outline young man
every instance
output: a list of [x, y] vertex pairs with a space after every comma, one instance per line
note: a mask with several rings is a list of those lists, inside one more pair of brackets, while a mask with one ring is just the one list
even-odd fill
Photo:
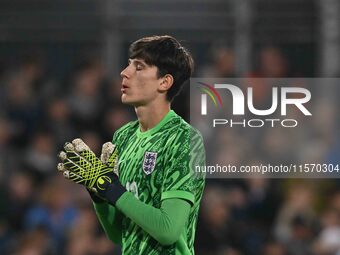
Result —
[[[153, 36], [140, 39], [130, 46], [128, 66], [121, 72], [122, 82], [122, 103], [134, 106], [138, 120], [127, 124], [115, 132], [112, 142], [119, 156], [118, 179], [116, 175], [97, 179], [97, 193], [90, 192], [93, 200], [96, 213], [103, 228], [108, 237], [114, 242], [122, 245], [122, 253], [130, 255], [141, 254], [149, 255], [156, 254], [194, 254], [194, 238], [199, 206], [204, 187], [204, 178], [194, 175], [194, 165], [205, 165], [205, 155], [201, 134], [170, 109], [172, 100], [179, 92], [184, 83], [190, 78], [193, 68], [193, 61], [191, 56], [180, 44], [176, 39], [170, 36]], [[85, 164], [78, 162], [77, 166], [64, 165], [69, 169], [81, 166], [86, 168]], [[68, 157], [72, 160], [78, 156], [66, 150]], [[107, 168], [99, 166], [95, 171], [102, 172]], [[65, 175], [70, 178], [72, 170]], [[88, 189], [93, 186], [84, 184]]]

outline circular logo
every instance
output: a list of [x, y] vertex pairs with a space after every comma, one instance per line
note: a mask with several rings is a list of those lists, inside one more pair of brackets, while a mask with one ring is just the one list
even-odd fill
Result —
[[98, 178], [97, 183], [97, 187], [101, 190], [105, 190], [108, 184], [110, 184], [112, 182], [111, 179], [107, 176], [102, 176]]

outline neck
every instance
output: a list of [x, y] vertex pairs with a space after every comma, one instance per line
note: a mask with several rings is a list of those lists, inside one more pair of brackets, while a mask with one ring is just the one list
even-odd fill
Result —
[[144, 132], [156, 126], [166, 115], [170, 110], [170, 103], [165, 103], [160, 105], [154, 106], [141, 106], [135, 107], [135, 111], [139, 122], [140, 124], [141, 131]]

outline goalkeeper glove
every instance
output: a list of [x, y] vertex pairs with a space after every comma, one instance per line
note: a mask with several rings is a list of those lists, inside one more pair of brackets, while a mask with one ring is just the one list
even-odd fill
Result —
[[117, 200], [126, 190], [120, 183], [117, 175], [118, 171], [118, 161], [117, 148], [110, 142], [104, 144], [102, 150], [101, 160], [97, 158], [95, 154], [90, 149], [81, 139], [76, 139], [69, 143], [65, 143], [64, 150], [59, 153], [59, 157], [63, 163], [58, 163], [58, 170], [63, 172], [64, 176], [74, 182], [85, 186], [89, 191], [94, 193], [101, 198], [114, 205]]

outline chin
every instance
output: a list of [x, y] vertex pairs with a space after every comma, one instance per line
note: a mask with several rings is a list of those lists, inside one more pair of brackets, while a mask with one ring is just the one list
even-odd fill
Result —
[[127, 96], [123, 94], [121, 97], [121, 102], [124, 104], [130, 105], [134, 105], [134, 104], [133, 100], [127, 98]]

